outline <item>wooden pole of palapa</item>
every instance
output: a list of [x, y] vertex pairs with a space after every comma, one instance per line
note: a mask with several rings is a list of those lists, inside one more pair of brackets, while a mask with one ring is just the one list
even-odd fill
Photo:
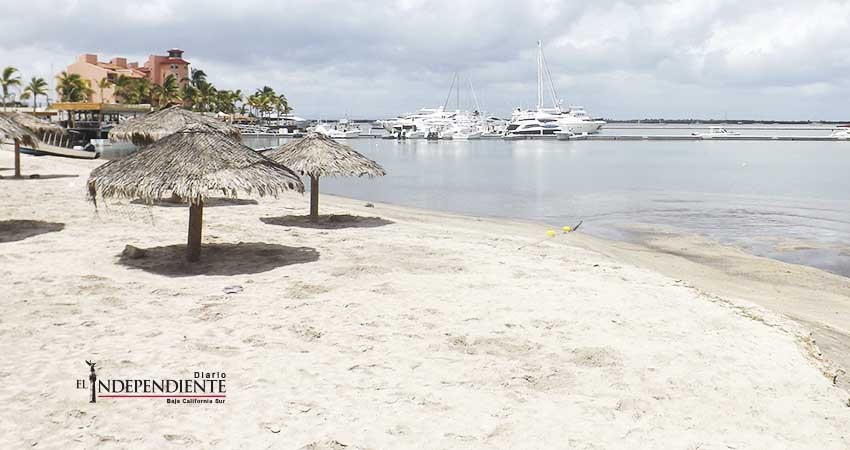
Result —
[[318, 212], [319, 190], [319, 175], [310, 175], [311, 184], [310, 189], [310, 222], [318, 222]]
[[17, 179], [21, 177], [20, 152], [20, 141], [15, 139], [14, 144], [14, 175]]
[[188, 233], [187, 253], [186, 255], [187, 261], [192, 262], [200, 260], [202, 233], [203, 211], [203, 202], [199, 199], [197, 203], [193, 201], [190, 205], [190, 213]]

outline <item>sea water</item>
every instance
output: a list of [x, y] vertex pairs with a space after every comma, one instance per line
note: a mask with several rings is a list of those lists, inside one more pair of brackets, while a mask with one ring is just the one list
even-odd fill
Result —
[[[451, 141], [352, 139], [344, 142], [383, 165], [388, 175], [377, 179], [357, 178], [321, 179], [321, 192], [353, 198], [472, 215], [536, 220], [559, 227], [583, 222], [582, 231], [609, 239], [638, 240], [647, 228], [667, 232], [702, 235], [725, 244], [734, 245], [755, 254], [794, 263], [809, 265], [850, 277], [850, 142], [762, 141], [572, 141], [538, 140], [515, 141], [493, 140]], [[690, 131], [680, 129], [605, 129], [608, 134], [682, 134]], [[824, 135], [825, 130], [742, 130], [744, 134]], [[245, 143], [258, 148], [277, 144], [278, 140], [246, 138]]]

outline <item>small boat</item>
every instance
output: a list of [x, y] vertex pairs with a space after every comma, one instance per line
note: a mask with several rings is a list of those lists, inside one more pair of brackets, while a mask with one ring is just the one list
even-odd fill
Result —
[[840, 140], [850, 140], [850, 128], [842, 128], [844, 127], [833, 130], [833, 131], [830, 136], [831, 137]]
[[54, 156], [79, 159], [95, 159], [100, 157], [100, 152], [96, 151], [95, 146], [91, 144], [84, 146], [76, 146], [72, 148], [59, 147], [41, 142], [39, 142], [36, 149], [23, 145], [19, 148], [21, 153], [36, 156]]
[[740, 133], [733, 131], [731, 131], [721, 127], [710, 127], [708, 132], [695, 132], [691, 133], [693, 136], [705, 139], [721, 138], [726, 137], [739, 136]]
[[313, 131], [335, 139], [355, 138], [360, 136], [361, 132], [360, 128], [351, 126], [350, 122], [346, 119], [342, 119], [335, 125], [331, 125], [323, 123], [319, 123], [314, 127]]
[[93, 143], [84, 141], [82, 133], [72, 130], [68, 130], [68, 135], [64, 137], [49, 133], [43, 133], [38, 141], [36, 146], [32, 147], [24, 145], [20, 145], [20, 153], [36, 156], [54, 156], [79, 159], [95, 159], [100, 157], [101, 152], [97, 150]]
[[451, 140], [468, 140], [481, 139], [483, 132], [478, 130], [468, 129], [464, 129], [462, 130], [458, 130], [454, 132], [451, 136]]

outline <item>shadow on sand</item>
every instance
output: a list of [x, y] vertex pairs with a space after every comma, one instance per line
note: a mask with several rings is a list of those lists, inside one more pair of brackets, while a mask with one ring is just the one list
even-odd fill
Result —
[[174, 245], [142, 249], [145, 256], [135, 260], [120, 254], [119, 264], [143, 270], [150, 273], [174, 277], [180, 277], [198, 275], [236, 275], [262, 273], [283, 266], [313, 262], [319, 260], [319, 254], [315, 249], [307, 247], [290, 247], [273, 244], [252, 242], [250, 243], [224, 244], [207, 244], [202, 247], [201, 260], [195, 263], [189, 263], [185, 261], [186, 245]]
[[6, 220], [0, 222], [0, 243], [17, 241], [42, 234], [61, 231], [65, 228], [65, 223], [48, 222], [32, 220]]
[[15, 177], [11, 175], [6, 175], [0, 176], [0, 179], [5, 180], [17, 180], [21, 181], [34, 180], [61, 179], [59, 178], [74, 178], [79, 177], [79, 175], [73, 174], [50, 174], [46, 175], [32, 174], [22, 174], [22, 177]]
[[[204, 207], [236, 206], [253, 205], [257, 205], [258, 201], [251, 199], [239, 199], [217, 198], [209, 198], [204, 203]], [[189, 204], [178, 201], [168, 200], [159, 200], [161, 201], [154, 202], [152, 206], [163, 207], [187, 207]], [[147, 205], [146, 203], [141, 200], [133, 200], [130, 204]]]
[[265, 223], [271, 225], [294, 227], [324, 229], [358, 228], [370, 228], [383, 226], [392, 224], [395, 222], [377, 217], [366, 217], [343, 214], [341, 215], [319, 215], [319, 221], [314, 223], [309, 220], [309, 216], [293, 215], [274, 217], [264, 217], [259, 220]]

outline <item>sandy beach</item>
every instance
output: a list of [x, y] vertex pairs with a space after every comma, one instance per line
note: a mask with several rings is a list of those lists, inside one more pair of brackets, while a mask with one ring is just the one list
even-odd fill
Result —
[[[10, 180], [12, 153], [0, 150], [0, 186], [4, 198], [0, 214], [0, 276], [4, 282], [0, 314], [0, 384], [0, 449], [125, 449], [217, 448], [226, 449], [555, 449], [845, 449], [850, 448], [850, 396], [841, 366], [850, 365], [850, 282], [815, 269], [775, 262], [692, 239], [658, 237], [646, 246], [602, 241], [578, 232], [547, 238], [545, 224], [457, 216], [323, 195], [321, 213], [339, 215], [319, 228], [304, 222], [309, 198], [296, 193], [272, 199], [209, 202], [205, 211], [203, 261], [190, 266], [182, 261], [188, 216], [186, 207], [113, 201], [95, 207], [86, 201], [84, 185], [90, 170], [103, 162], [23, 157], [23, 174], [41, 174], [41, 179]], [[96, 361], [100, 378], [192, 377], [195, 371], [227, 373], [227, 395], [224, 404], [168, 404], [163, 398], [101, 399], [92, 404], [76, 382], [89, 376], [86, 360]], [[144, 258], [121, 257], [127, 244], [145, 250]]]

